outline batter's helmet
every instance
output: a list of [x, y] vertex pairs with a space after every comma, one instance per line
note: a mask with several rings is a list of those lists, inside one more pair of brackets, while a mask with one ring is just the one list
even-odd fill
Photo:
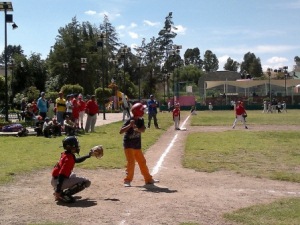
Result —
[[140, 103], [136, 103], [132, 106], [131, 110], [134, 116], [141, 117], [144, 115], [144, 105]]

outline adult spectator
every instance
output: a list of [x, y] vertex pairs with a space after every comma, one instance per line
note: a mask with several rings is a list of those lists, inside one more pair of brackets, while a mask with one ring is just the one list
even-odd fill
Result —
[[67, 95], [66, 106], [66, 116], [67, 114], [70, 118], [71, 120], [72, 118], [73, 104], [72, 105], [73, 95], [71, 94], [69, 95]]
[[86, 103], [86, 110], [87, 118], [85, 128], [85, 132], [90, 132], [88, 131], [94, 132], [95, 126], [97, 119], [97, 115], [99, 112], [99, 107], [96, 101], [95, 95], [92, 95], [90, 100]]
[[79, 94], [78, 97], [78, 101], [77, 101], [79, 108], [79, 117], [80, 127], [83, 131], [84, 130], [83, 125], [83, 120], [85, 112], [86, 107], [86, 103], [83, 99], [83, 98], [82, 94]]
[[37, 106], [39, 111], [39, 115], [42, 116], [42, 117], [44, 121], [47, 116], [48, 109], [48, 105], [47, 101], [45, 97], [45, 92], [41, 92], [41, 95], [37, 102]]
[[154, 125], [156, 129], [160, 129], [159, 125], [158, 127], [157, 116], [157, 110], [158, 104], [156, 100], [155, 100], [153, 95], [150, 95], [150, 101], [149, 99], [147, 103], [148, 111], [148, 128], [150, 128], [151, 124], [152, 117], [154, 121]]
[[56, 107], [56, 114], [57, 120], [63, 127], [65, 112], [66, 114], [66, 100], [63, 95], [63, 93], [61, 90], [58, 95], [60, 96], [56, 99], [56, 104], [55, 109]]

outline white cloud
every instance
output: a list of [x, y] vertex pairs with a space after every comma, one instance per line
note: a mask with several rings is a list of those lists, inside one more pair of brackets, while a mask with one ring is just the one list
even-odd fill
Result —
[[283, 57], [273, 57], [269, 59], [268, 58], [267, 63], [274, 64], [282, 63], [287, 62], [288, 62], [288, 59], [287, 59]]
[[185, 35], [185, 33], [187, 29], [188, 28], [181, 26], [183, 25], [177, 25], [176, 28], [178, 29], [172, 29], [172, 31], [176, 32], [178, 34]]
[[121, 25], [116, 28], [118, 30], [125, 30], [126, 28], [126, 26], [125, 25]]
[[251, 52], [255, 54], [273, 53], [281, 53], [286, 52], [292, 50], [299, 49], [300, 47], [300, 46], [279, 45], [258, 45], [256, 46], [234, 46], [217, 48], [213, 48], [212, 52], [213, 51], [225, 54], [246, 54], [247, 52]]
[[144, 24], [152, 27], [157, 26], [161, 25], [160, 24], [159, 22], [152, 22], [148, 20], [144, 20], [143, 22]]
[[138, 39], [139, 37], [139, 35], [137, 33], [133, 32], [128, 32], [129, 36], [133, 39]]
[[134, 28], [138, 26], [137, 25], [136, 23], [131, 23], [130, 26], [130, 28]]
[[122, 16], [118, 13], [109, 13], [108, 11], [104, 11], [97, 13], [96, 11], [92, 10], [87, 10], [89, 11], [85, 11], [84, 13], [91, 16], [95, 16], [99, 17], [104, 18], [105, 15], [108, 16], [109, 20], [114, 20], [116, 18]]
[[85, 14], [90, 15], [96, 15], [97, 13], [98, 12], [91, 10], [87, 10], [89, 11], [84, 12]]

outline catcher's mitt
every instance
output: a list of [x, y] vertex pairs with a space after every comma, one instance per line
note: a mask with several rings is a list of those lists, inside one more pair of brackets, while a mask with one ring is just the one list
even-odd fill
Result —
[[96, 145], [98, 146], [94, 146], [90, 151], [90, 155], [95, 157], [99, 159], [103, 156], [103, 149], [102, 145]]

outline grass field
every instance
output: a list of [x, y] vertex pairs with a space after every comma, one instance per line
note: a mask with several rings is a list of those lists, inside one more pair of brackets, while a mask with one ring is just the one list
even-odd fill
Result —
[[[243, 175], [295, 182], [300, 182], [300, 162], [299, 137], [300, 131], [247, 131], [239, 129], [231, 130], [221, 132], [199, 132], [188, 134], [183, 161], [183, 165], [188, 168], [192, 168], [198, 171], [211, 172], [222, 170], [232, 171]], [[57, 162], [60, 152], [64, 150], [59, 147], [63, 138], [56, 138], [48, 139], [41, 137], [30, 136], [25, 138], [7, 137], [1, 137], [0, 164], [0, 184], [4, 185], [12, 180], [16, 174], [22, 174], [46, 168], [50, 168]], [[99, 161], [93, 159], [87, 164], [78, 165], [78, 167], [87, 169], [104, 168], [111, 169], [124, 167], [125, 161], [124, 154], [122, 150], [122, 135], [119, 135], [119, 130], [122, 125], [121, 121], [96, 128], [96, 133], [86, 134], [79, 137], [82, 156], [94, 145], [102, 144], [105, 149], [105, 157]], [[268, 205], [254, 206], [224, 215], [228, 219], [234, 221], [238, 224], [300, 224], [300, 198], [291, 198], [278, 201]], [[256, 125], [278, 125], [282, 126], [295, 125], [300, 125], [300, 110], [289, 110], [288, 113], [275, 114], [263, 114], [259, 111], [249, 111], [247, 120], [249, 127]], [[233, 111], [201, 111], [195, 116], [191, 117], [191, 126], [227, 126], [231, 127], [234, 117]], [[163, 129], [150, 129], [146, 131], [148, 135], [143, 135], [142, 142], [145, 150], [155, 142], [173, 123], [171, 113], [159, 113], [159, 124]], [[188, 111], [181, 114], [187, 115]]]

